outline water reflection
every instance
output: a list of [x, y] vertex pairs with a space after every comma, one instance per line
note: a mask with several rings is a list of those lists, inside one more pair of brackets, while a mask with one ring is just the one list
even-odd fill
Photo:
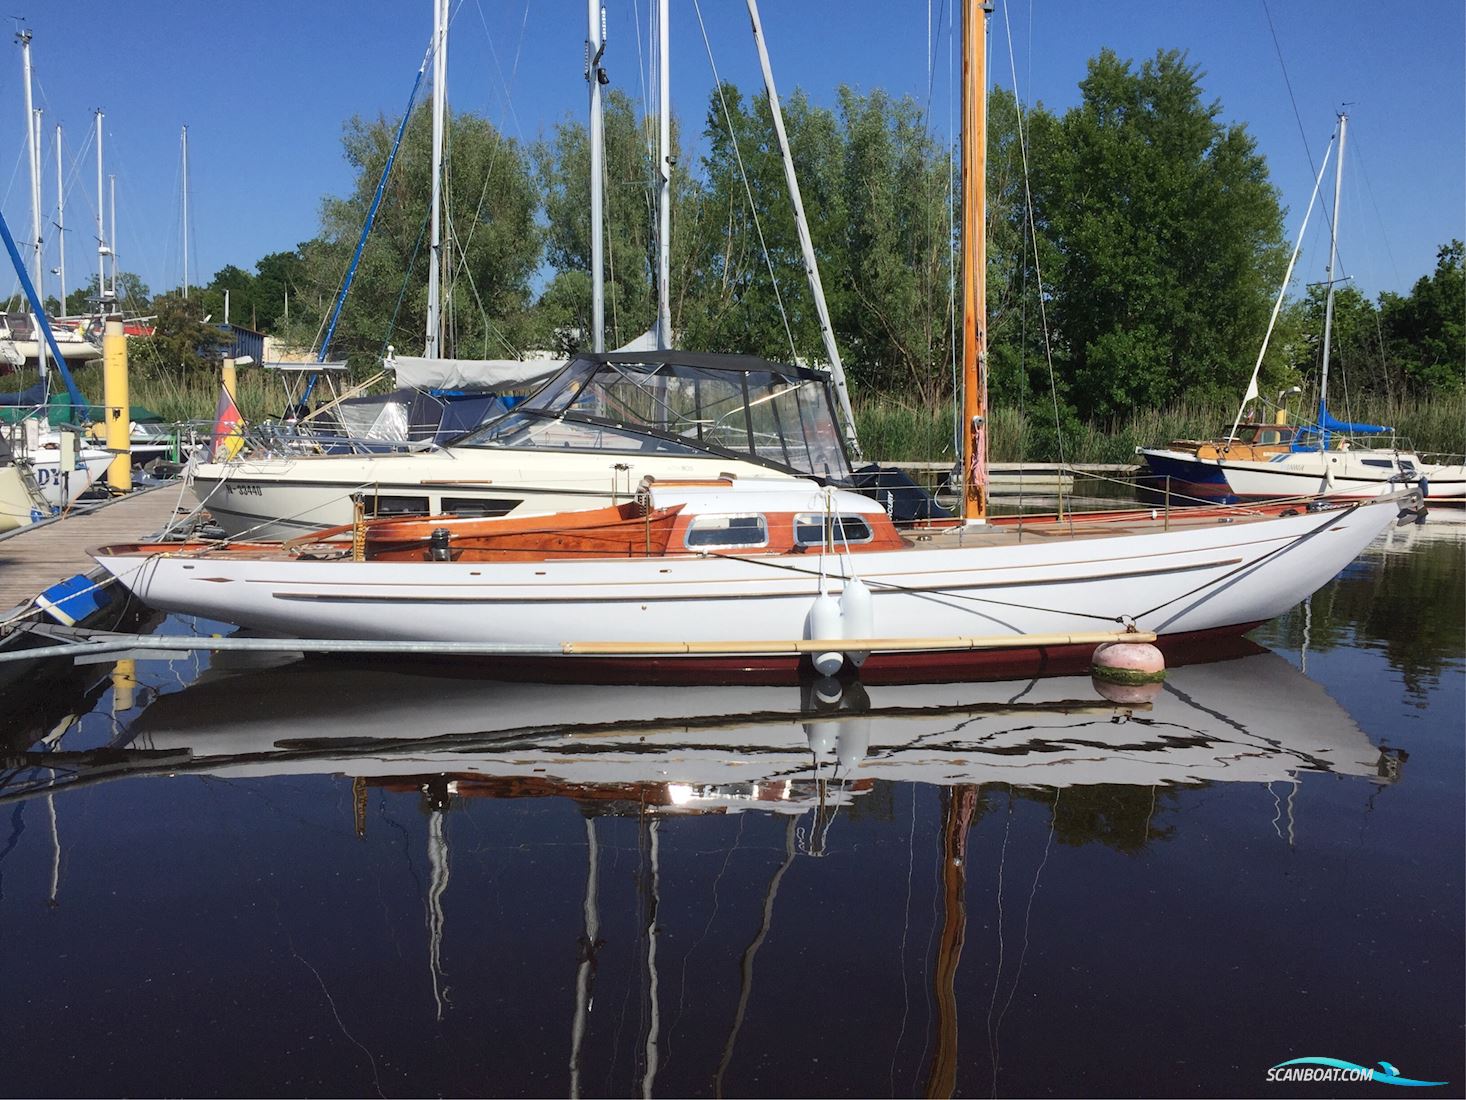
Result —
[[[105, 678], [113, 712], [106, 743], [72, 751], [58, 747], [59, 733], [11, 756], [1, 802], [46, 804], [60, 873], [54, 802], [126, 779], [193, 777], [236, 785], [319, 777], [339, 794], [315, 796], [349, 810], [350, 834], [394, 848], [406, 842], [415, 886], [387, 868], [383, 890], [416, 893], [426, 943], [418, 949], [395, 921], [396, 949], [426, 975], [432, 1027], [451, 1027], [457, 1013], [483, 1011], [463, 993], [480, 983], [464, 953], [494, 971], [504, 960], [481, 954], [483, 828], [474, 806], [556, 800], [576, 807], [584, 833], [578, 840], [552, 828], [560, 852], [540, 869], [554, 889], [577, 895], [573, 934], [564, 905], [554, 905], [561, 946], [534, 960], [552, 990], [568, 981], [566, 1078], [550, 1091], [655, 1093], [669, 1043], [702, 1051], [703, 1078], [683, 1064], [669, 1092], [734, 1090], [741, 1039], [756, 998], [757, 959], [775, 926], [780, 886], [798, 859], [857, 856], [872, 822], [891, 827], [907, 790], [938, 789], [921, 825], [935, 833], [936, 895], [923, 962], [929, 1014], [913, 1087], [944, 1097], [957, 1089], [966, 1029], [957, 976], [968, 928], [968, 837], [984, 818], [1032, 805], [1043, 817], [1028, 827], [1046, 835], [1031, 886], [1036, 893], [1051, 847], [1098, 845], [1129, 854], [1175, 838], [1177, 791], [1231, 783], [1278, 785], [1272, 826], [1279, 842], [1292, 842], [1294, 792], [1305, 776], [1327, 774], [1364, 779], [1358, 797], [1399, 780], [1404, 753], [1372, 741], [1322, 689], [1279, 657], [1251, 646], [1247, 656], [1176, 670], [1153, 701], [1109, 702], [1084, 678], [926, 687], [711, 688], [661, 692], [638, 688], [556, 688], [552, 710], [541, 686], [484, 682], [404, 669], [303, 661], [247, 671], [217, 669], [137, 710], [137, 671], [123, 661]], [[735, 938], [737, 990], [721, 1028], [689, 1034], [688, 959], [701, 951], [690, 929], [716, 920], [720, 898], [664, 915], [664, 845], [684, 871], [689, 855], [729, 865], [744, 828], [710, 834], [664, 833], [667, 821], [750, 815], [779, 820], [776, 858], [729, 884], [753, 899], [753, 930]], [[659, 945], [668, 926], [681, 953], [676, 1002], [663, 988]], [[499, 897], [500, 920], [537, 921], [537, 906]], [[634, 1051], [625, 1053], [626, 999], [636, 999]], [[607, 973], [608, 904], [619, 956]], [[621, 1001], [615, 1026], [596, 1005]], [[998, 1050], [990, 1012], [988, 1046], [996, 1074]], [[403, 800], [422, 822], [403, 831]], [[903, 986], [910, 1001], [913, 959], [903, 961]], [[909, 808], [912, 844], [918, 831], [915, 793]], [[626, 819], [633, 832], [612, 831], [607, 819]], [[911, 1060], [916, 1036], [895, 1041]]]
[[[184, 690], [158, 697], [102, 749], [56, 756], [49, 744], [13, 756], [13, 763], [46, 773], [13, 782], [0, 798], [149, 774], [203, 774], [234, 778], [321, 774], [361, 780], [367, 788], [422, 789], [428, 799], [570, 797], [594, 812], [733, 813], [748, 810], [825, 815], [868, 795], [879, 781], [944, 786], [998, 784], [1027, 788], [1290, 781], [1310, 771], [1394, 780], [1400, 758], [1391, 747], [1374, 745], [1325, 691], [1282, 658], [1244, 642], [1250, 656], [1175, 669], [1154, 699], [1130, 703], [1108, 701], [1087, 677], [1058, 677], [1011, 683], [867, 687], [826, 682], [801, 688], [717, 687], [660, 691], [643, 687], [559, 686], [489, 682], [397, 668], [302, 661], [252, 672], [209, 671]], [[114, 705], [135, 691], [135, 670], [113, 671]], [[810, 845], [821, 848], [824, 824], [810, 829]]]
[[1254, 636], [1266, 645], [1296, 652], [1326, 652], [1345, 646], [1368, 647], [1383, 652], [1390, 667], [1399, 673], [1416, 706], [1423, 705], [1431, 689], [1439, 685], [1442, 670], [1452, 664], [1459, 666], [1466, 653], [1466, 637], [1463, 633], [1462, 610], [1466, 605], [1466, 509], [1432, 509], [1427, 523], [1391, 528], [1343, 573], [1301, 607], [1258, 630]]
[[[1175, 669], [1153, 700], [1117, 704], [1080, 677], [963, 686], [655, 689], [494, 684], [406, 665], [239, 659], [71, 668], [14, 705], [0, 789], [0, 928], [29, 949], [11, 953], [10, 1039], [33, 1057], [11, 1069], [13, 1092], [683, 1095], [1194, 1092], [1200, 1076], [1224, 1093], [1255, 1092], [1261, 1071], [1296, 1048], [1377, 1053], [1432, 1078], [1459, 1003], [1460, 921], [1460, 888], [1459, 797], [1459, 727], [1435, 678], [1459, 683], [1460, 540], [1410, 529], [1270, 630], [1282, 656], [1250, 645], [1218, 662]], [[1441, 705], [1411, 726], [1377, 685], [1378, 711], [1338, 704], [1393, 665]], [[79, 1042], [107, 1061], [106, 1081], [68, 1059]], [[1350, 679], [1324, 686], [1297, 666], [1311, 660]], [[1379, 600], [1414, 609], [1415, 622], [1382, 613]]]

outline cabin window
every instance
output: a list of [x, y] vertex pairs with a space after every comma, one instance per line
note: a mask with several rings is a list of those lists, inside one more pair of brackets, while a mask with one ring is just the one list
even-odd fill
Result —
[[797, 546], [819, 546], [824, 544], [827, 520], [830, 530], [831, 544], [837, 549], [846, 544], [868, 543], [874, 539], [874, 532], [866, 519], [858, 515], [840, 515], [831, 517], [821, 513], [806, 513], [797, 515], [794, 522], [794, 541]]
[[698, 549], [765, 546], [768, 542], [768, 528], [766, 518], [762, 514], [710, 515], [695, 516], [686, 531], [685, 544], [688, 549]]
[[427, 496], [383, 496], [369, 496], [365, 499], [367, 514], [379, 517], [415, 515], [425, 515], [431, 511]]
[[442, 498], [440, 512], [467, 517], [491, 518], [505, 516], [521, 503], [521, 499], [472, 497], [452, 497], [446, 496]]

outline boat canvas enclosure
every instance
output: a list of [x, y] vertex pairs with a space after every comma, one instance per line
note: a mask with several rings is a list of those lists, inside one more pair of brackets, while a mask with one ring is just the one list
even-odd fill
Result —
[[828, 373], [808, 368], [772, 363], [755, 357], [669, 351], [584, 354], [571, 361], [562, 372], [510, 412], [455, 441], [453, 446], [591, 450], [619, 453], [699, 453], [720, 455], [838, 482], [847, 481], [853, 474], [835, 411]]

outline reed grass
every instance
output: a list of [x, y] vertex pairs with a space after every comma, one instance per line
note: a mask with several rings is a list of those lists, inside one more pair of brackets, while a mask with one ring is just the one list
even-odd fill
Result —
[[[167, 423], [214, 422], [221, 386], [217, 372], [183, 372], [133, 367], [130, 373], [130, 405], [145, 407], [158, 414]], [[246, 421], [281, 416], [286, 403], [285, 394], [278, 380], [266, 377], [257, 369], [243, 368], [238, 371], [236, 401]], [[99, 404], [103, 390], [101, 364], [93, 363], [72, 370], [80, 389]]]
[[[1061, 449], [1051, 413], [997, 408], [990, 417], [989, 456], [995, 462], [1056, 462], [1118, 464], [1136, 462], [1136, 447], [1163, 444], [1175, 439], [1213, 438], [1229, 427], [1237, 409], [1232, 404], [1182, 403], [1165, 408], [1136, 410], [1130, 417], [1110, 422], [1066, 422]], [[855, 405], [857, 428], [866, 456], [888, 462], [953, 461], [954, 418], [951, 408], [915, 406], [888, 400], [868, 400]], [[1353, 402], [1346, 415], [1357, 421], [1388, 425], [1418, 451], [1460, 455], [1466, 450], [1466, 391], [1449, 391], [1429, 398], [1402, 401], [1368, 400]], [[1342, 418], [1346, 412], [1341, 408], [1334, 413]]]
[[[1050, 411], [996, 407], [989, 418], [990, 459], [996, 462], [1056, 462], [1119, 464], [1136, 462], [1136, 448], [1182, 439], [1211, 438], [1229, 426], [1236, 410], [1234, 405], [1185, 402], [1159, 409], [1139, 409], [1127, 418], [1110, 422], [1065, 422], [1061, 449]], [[954, 461], [954, 416], [951, 407], [916, 405], [890, 399], [869, 399], [855, 404], [857, 430], [866, 456], [883, 461]], [[1448, 391], [1431, 397], [1390, 402], [1382, 399], [1357, 401], [1335, 413], [1360, 421], [1391, 425], [1419, 451], [1460, 455], [1466, 451], [1466, 391]], [[219, 395], [218, 375], [212, 372], [180, 373], [145, 368], [133, 370], [131, 403], [148, 407], [169, 423], [213, 420]], [[286, 396], [277, 380], [266, 378], [259, 370], [239, 370], [237, 402], [247, 421], [282, 415]], [[101, 366], [91, 364], [76, 371], [80, 386], [87, 394], [101, 395]]]

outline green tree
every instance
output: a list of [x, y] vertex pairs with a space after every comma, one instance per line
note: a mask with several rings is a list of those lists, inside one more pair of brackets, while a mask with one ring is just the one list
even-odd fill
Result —
[[1219, 103], [1202, 103], [1199, 72], [1178, 51], [1160, 52], [1137, 70], [1108, 49], [1089, 63], [1080, 105], [1068, 111], [1044, 142], [1034, 141], [1035, 193], [1040, 232], [1049, 239], [1058, 261], [1048, 274], [1057, 347], [1073, 401], [1086, 417], [1107, 417], [1189, 396], [1233, 394], [1242, 389], [1265, 328], [1273, 294], [1286, 262], [1280, 207], [1263, 158], [1243, 126], [1221, 123]]
[[[538, 199], [524, 150], [481, 117], [465, 113], [450, 117], [445, 141], [442, 309], [446, 356], [497, 357], [518, 355], [529, 328], [530, 281], [540, 261], [542, 233], [536, 222]], [[431, 189], [431, 128], [426, 108], [413, 113], [329, 352], [367, 366], [390, 344], [415, 354], [424, 343], [429, 255], [427, 230]], [[347, 125], [342, 145], [358, 177], [349, 196], [324, 200], [322, 236], [301, 246], [299, 283], [291, 277], [289, 260], [272, 273], [282, 291], [290, 285], [291, 328], [296, 332], [321, 331], [343, 280], [397, 128], [390, 120], [353, 118]]]
[[[1398, 382], [1383, 353], [1380, 311], [1353, 285], [1336, 286], [1330, 355], [1330, 401], [1336, 415], [1343, 416], [1349, 394], [1392, 396]], [[1304, 297], [1289, 305], [1288, 327], [1293, 333], [1285, 345], [1289, 365], [1300, 379], [1317, 391], [1321, 377], [1324, 327], [1327, 303], [1327, 286], [1314, 284], [1308, 288]]]
[[1466, 388], [1466, 274], [1463, 270], [1463, 241], [1453, 240], [1439, 249], [1434, 274], [1419, 278], [1408, 297], [1387, 293], [1380, 297], [1388, 353], [1399, 369], [1403, 386], [1417, 396], [1435, 391]]
[[140, 363], [151, 369], [165, 371], [174, 370], [193, 371], [207, 369], [217, 365], [224, 349], [228, 346], [228, 338], [215, 321], [205, 321], [205, 303], [197, 294], [185, 300], [180, 294], [171, 292], [158, 296], [152, 303], [155, 314], [153, 335], [136, 340], [132, 352]]
[[[614, 89], [603, 99], [605, 299], [606, 347], [618, 347], [648, 330], [656, 319], [656, 198], [653, 156], [654, 136], [626, 93]], [[591, 346], [588, 336], [591, 322], [589, 141], [585, 124], [567, 119], [556, 126], [552, 139], [536, 145], [534, 155], [546, 220], [546, 259], [555, 273], [539, 300], [547, 329], [541, 339], [568, 352]], [[689, 234], [695, 226], [686, 216], [695, 185], [679, 161], [679, 127], [672, 126], [671, 299], [673, 331], [680, 332], [686, 285], [686, 259], [693, 242]]]
[[[764, 96], [747, 103], [736, 87], [726, 84], [712, 93], [703, 134], [709, 146], [701, 161], [701, 177], [694, 201], [696, 233], [686, 272], [684, 344], [691, 347], [754, 354], [785, 361], [795, 358], [823, 359], [823, 352], [813, 306], [804, 287], [804, 275], [771, 118]], [[829, 294], [838, 294], [839, 280], [830, 276], [839, 261], [829, 244], [830, 233], [841, 223], [841, 211], [829, 209], [840, 175], [840, 147], [827, 113], [809, 107], [796, 92], [786, 111], [789, 135], [803, 183], [808, 180], [807, 209]]]
[[[138, 315], [149, 312], [151, 305], [151, 292], [139, 276], [132, 272], [122, 271], [117, 273], [116, 281], [118, 301], [125, 314]], [[70, 306], [79, 311], [96, 312], [98, 296], [98, 277], [94, 273], [87, 283], [67, 296]], [[108, 284], [110, 288], [112, 281], [109, 274]]]
[[[950, 237], [946, 202], [949, 161], [930, 136], [917, 103], [876, 92], [864, 96], [842, 87], [836, 112], [814, 106], [797, 90], [784, 105], [785, 125], [837, 342], [854, 388], [896, 394], [917, 403], [934, 400], [948, 392]], [[686, 342], [692, 346], [822, 362], [827, 358], [806, 276], [767, 96], [747, 99], [727, 84], [709, 102], [700, 185], [687, 204], [695, 231], [686, 250]]]
[[874, 386], [901, 390], [913, 400], [928, 405], [951, 391], [946, 363], [952, 343], [948, 309], [951, 250], [946, 200], [950, 164], [934, 143], [918, 104], [909, 97], [895, 102], [879, 90], [862, 97], [844, 86], [839, 93], [841, 131], [844, 139], [845, 238], [834, 268], [838, 287], [845, 289], [838, 314], [855, 377]]
[[217, 322], [222, 323], [226, 320], [225, 294], [228, 293], [227, 319], [233, 323], [246, 327], [252, 327], [252, 317], [254, 313], [255, 275], [231, 264], [217, 271], [208, 284], [194, 292], [203, 304], [204, 312]]

